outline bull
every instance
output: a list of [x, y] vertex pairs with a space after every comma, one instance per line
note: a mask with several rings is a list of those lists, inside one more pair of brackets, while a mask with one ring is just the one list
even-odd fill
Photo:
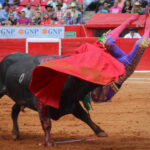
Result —
[[15, 103], [12, 108], [11, 116], [13, 121], [12, 137], [15, 139], [19, 139], [19, 129], [17, 119], [22, 107], [27, 107], [35, 111], [38, 111], [40, 118], [41, 123], [45, 134], [45, 138], [44, 145], [47, 146], [53, 145], [50, 141], [51, 119], [56, 120], [63, 116], [67, 114], [73, 114], [77, 118], [81, 120], [87, 124], [94, 132], [98, 136], [104, 137], [108, 135], [97, 125], [91, 120], [89, 113], [86, 112], [79, 102], [86, 94], [97, 87], [102, 87], [102, 86], [85, 81], [80, 79], [73, 76], [68, 76], [63, 89], [61, 96], [60, 106], [59, 109], [54, 108], [50, 106], [46, 106], [41, 104], [39, 105], [37, 98], [33, 95], [29, 88], [29, 86], [31, 79], [33, 69], [38, 65], [44, 62], [49, 60], [62, 58], [62, 56], [50, 55], [36, 55], [32, 56], [24, 53], [14, 53], [7, 56], [1, 61], [0, 66], [0, 99], [4, 95], [9, 96]]

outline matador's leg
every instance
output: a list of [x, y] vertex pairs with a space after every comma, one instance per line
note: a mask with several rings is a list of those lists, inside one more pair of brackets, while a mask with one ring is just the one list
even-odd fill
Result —
[[134, 14], [133, 16], [129, 18], [121, 24], [121, 25], [114, 29], [106, 35], [107, 42], [106, 40], [105, 46], [109, 52], [110, 52], [112, 56], [116, 58], [116, 59], [120, 61], [124, 64], [127, 63], [123, 61], [123, 63], [120, 59], [122, 58], [127, 56], [126, 55], [115, 43], [116, 40], [119, 36], [122, 31], [130, 24], [134, 21], [138, 19], [139, 17], [139, 15], [138, 14]]
[[150, 17], [148, 17], [146, 21], [146, 23], [145, 27], [144, 34], [140, 40], [139, 38], [138, 42], [137, 40], [132, 50], [128, 55], [127, 58], [129, 63], [133, 63], [131, 62], [133, 61], [135, 54], [136, 56], [137, 50], [140, 46], [145, 49], [148, 45], [149, 43], [148, 39], [150, 38]]
[[130, 24], [135, 21], [139, 18], [139, 14], [135, 14], [129, 18], [125, 21], [119, 26], [111, 31], [108, 35], [114, 39], [116, 40], [124, 29]]
[[111, 44], [113, 45], [114, 51], [116, 55], [114, 56], [117, 56], [117, 52], [119, 52], [119, 54], [116, 58], [125, 65], [126, 69], [126, 73], [124, 77], [120, 78], [119, 82], [118, 80], [118, 86], [116, 83], [106, 86], [103, 87], [103, 89], [96, 89], [96, 94], [95, 91], [91, 92], [91, 96], [93, 100], [93, 101], [102, 102], [107, 101], [112, 98], [114, 94], [118, 91], [119, 85], [121, 86], [124, 81], [133, 73], [137, 65], [140, 60], [141, 57], [144, 52], [145, 48], [147, 47], [149, 42], [148, 43], [145, 39], [145, 43], [143, 45], [144, 38], [148, 39], [150, 35], [150, 18], [148, 18], [146, 23], [145, 32], [142, 38], [136, 42], [136, 43], [133, 49], [129, 54], [130, 55], [123, 55], [122, 50], [115, 46], [115, 41], [112, 37], [108, 38], [111, 39], [107, 42], [112, 42]]

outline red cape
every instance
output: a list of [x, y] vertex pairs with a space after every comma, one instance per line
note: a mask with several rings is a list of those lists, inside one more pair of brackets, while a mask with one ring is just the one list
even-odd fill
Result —
[[63, 87], [68, 75], [72, 75], [84, 80], [94, 83], [102, 85], [107, 85], [113, 82], [118, 80], [119, 77], [124, 75], [125, 74], [125, 70], [124, 65], [117, 60], [113, 57], [103, 48], [93, 44], [89, 44], [87, 43], [83, 45], [76, 49], [77, 54], [67, 57], [55, 60], [51, 60], [44, 63], [38, 66], [33, 70], [32, 79], [29, 87], [33, 93], [37, 98], [40, 101], [47, 105], [49, 105], [56, 108], [60, 108], [59, 107], [60, 98]]

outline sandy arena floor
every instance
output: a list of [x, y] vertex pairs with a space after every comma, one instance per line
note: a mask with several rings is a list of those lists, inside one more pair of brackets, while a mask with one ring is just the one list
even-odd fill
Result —
[[[94, 110], [90, 111], [91, 117], [109, 136], [104, 138], [100, 138], [96, 137], [90, 128], [86, 124], [75, 118], [71, 115], [64, 116], [58, 121], [52, 121], [52, 127], [51, 136], [54, 141], [78, 140], [81, 139], [97, 139], [94, 141], [83, 141], [79, 142], [62, 144], [58, 144], [54, 147], [48, 148], [46, 149], [56, 150], [120, 150], [150, 150], [150, 86], [150, 73], [139, 73], [134, 75], [126, 81], [123, 86], [119, 92], [112, 100], [112, 102], [99, 104], [93, 104]], [[12, 126], [11, 115], [11, 108], [14, 102], [5, 95], [0, 101], [0, 150], [40, 150], [45, 149], [43, 146], [39, 146], [39, 143], [43, 142], [44, 138], [43, 130], [42, 130], [38, 116], [38, 113], [28, 109], [28, 108], [25, 109], [25, 113], [21, 112], [19, 118], [20, 135], [21, 134], [20, 140], [16, 141], [12, 140], [11, 133]]]

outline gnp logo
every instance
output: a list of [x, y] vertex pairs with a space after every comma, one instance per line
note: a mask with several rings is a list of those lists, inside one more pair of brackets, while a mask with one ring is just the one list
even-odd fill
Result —
[[10, 28], [1, 28], [0, 30], [0, 34], [3, 35], [13, 35], [15, 33], [15, 29], [10, 29], [12, 28], [8, 29]]

